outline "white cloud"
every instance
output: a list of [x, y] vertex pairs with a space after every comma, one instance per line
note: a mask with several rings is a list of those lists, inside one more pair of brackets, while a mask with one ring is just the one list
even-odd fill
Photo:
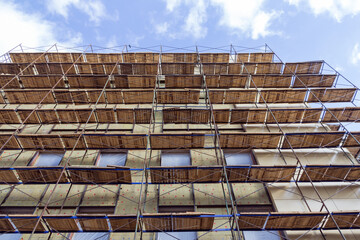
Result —
[[265, 37], [269, 35], [277, 34], [277, 33], [269, 29], [272, 21], [276, 18], [281, 15], [282, 12], [273, 10], [269, 11], [263, 10], [264, 0], [254, 0], [250, 1], [246, 0], [211, 0], [213, 5], [219, 7], [222, 11], [222, 15], [220, 20], [220, 24], [227, 27], [235, 34], [245, 34], [250, 37], [254, 39], [258, 39], [260, 37]]
[[357, 65], [360, 61], [360, 52], [359, 43], [356, 43], [353, 48], [352, 54], [351, 57], [351, 62], [352, 64]]
[[169, 25], [167, 22], [165, 22], [155, 25], [155, 30], [157, 34], [164, 34], [168, 31]]
[[63, 17], [67, 19], [69, 14], [69, 11], [70, 7], [74, 7], [79, 10], [83, 12], [89, 16], [90, 21], [94, 22], [95, 24], [99, 24], [101, 20], [107, 16], [106, 13], [106, 9], [104, 5], [101, 1], [102, 0], [48, 0], [50, 1], [46, 1], [48, 10], [52, 13], [58, 14], [63, 16]]
[[165, 0], [166, 4], [166, 6], [167, 10], [171, 12], [180, 5], [182, 0]]
[[305, 4], [309, 7], [314, 15], [318, 15], [328, 13], [331, 17], [335, 19], [340, 23], [344, 17], [349, 15], [354, 16], [360, 13], [360, 0], [284, 0], [291, 5], [299, 6], [303, 6]]
[[273, 20], [280, 16], [282, 12], [273, 10], [266, 11], [263, 9], [265, 0], [250, 0], [252, 1], [244, 0], [165, 0], [167, 9], [172, 15], [177, 10], [185, 10], [180, 8], [182, 4], [186, 6], [187, 13], [181, 15], [185, 15], [184, 21], [182, 24], [183, 32], [176, 31], [169, 34], [177, 36], [184, 33], [197, 39], [206, 37], [207, 31], [206, 22], [209, 17], [208, 15], [209, 5], [218, 10], [220, 14], [220, 18], [218, 21], [220, 25], [228, 28], [232, 34], [241, 35], [245, 35], [254, 39], [271, 35], [279, 34], [269, 29]]
[[59, 29], [57, 29], [55, 24], [44, 19], [40, 14], [28, 13], [23, 12], [21, 6], [10, 1], [0, 0], [0, 27], [4, 35], [0, 39], [0, 52], [3, 53], [8, 51], [12, 48], [21, 43], [26, 46], [30, 46], [34, 47], [41, 46], [50, 46], [57, 42], [62, 45], [73, 46], [79, 44], [82, 40], [81, 34], [79, 33], [74, 34], [68, 33], [63, 34], [68, 40], [64, 42], [59, 41], [58, 36]]
[[188, 34], [192, 34], [196, 39], [205, 37], [207, 33], [207, 28], [203, 26], [207, 19], [207, 15], [206, 11], [207, 5], [204, 0], [197, 0], [192, 2], [193, 6], [190, 9], [185, 21], [184, 29]]

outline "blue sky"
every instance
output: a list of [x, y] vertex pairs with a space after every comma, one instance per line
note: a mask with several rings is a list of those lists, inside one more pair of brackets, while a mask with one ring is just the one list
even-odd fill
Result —
[[110, 47], [121, 46], [127, 44], [144, 47], [163, 45], [178, 47], [199, 45], [217, 47], [233, 44], [239, 46], [256, 47], [267, 43], [284, 62], [314, 60], [325, 60], [360, 87], [360, 0], [240, 0], [115, 0], [26, 0], [22, 1], [0, 0], [0, 26], [2, 34], [0, 41], [0, 52], [4, 53], [20, 43], [28, 47], [50, 46], [56, 42], [61, 46], [81, 46], [91, 44], [95, 46]]

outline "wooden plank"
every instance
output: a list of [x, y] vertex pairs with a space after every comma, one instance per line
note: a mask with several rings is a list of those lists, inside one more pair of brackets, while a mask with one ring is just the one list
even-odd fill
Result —
[[[256, 72], [256, 74], [280, 74], [282, 69], [283, 64], [281, 63], [257, 63]], [[247, 65], [246, 63], [245, 66]]]
[[116, 232], [129, 231], [135, 231], [136, 227], [136, 215], [132, 214], [127, 214], [129, 215], [108, 215], [109, 220], [111, 225], [112, 231]]
[[9, 109], [0, 109], [0, 122], [3, 123], [7, 123], [5, 124], [12, 123], [22, 123], [20, 122], [15, 110]]
[[78, 123], [77, 115], [74, 109], [56, 109], [57, 115], [58, 113], [59, 121], [62, 123]]
[[[130, 75], [127, 77], [129, 88], [154, 88], [156, 83], [156, 75], [149, 76], [149, 75], [144, 76], [140, 75], [134, 75], [132, 76]], [[115, 81], [116, 87], [117, 85]]]
[[193, 63], [197, 62], [197, 54], [195, 53], [162, 53], [161, 56], [161, 62], [164, 63]]
[[91, 166], [87, 167], [70, 167], [67, 169], [70, 175], [71, 183], [79, 183], [92, 184], [94, 183], [99, 184], [103, 184], [128, 183], [132, 183], [131, 177], [131, 173], [130, 168], [126, 167], [100, 167]]
[[23, 149], [47, 149], [49, 150], [54, 149], [62, 149], [64, 148], [62, 144], [61, 139], [59, 135], [43, 134], [20, 134], [16, 136], [16, 137], [20, 143]]
[[165, 76], [165, 87], [168, 88], [201, 88], [202, 86], [203, 79], [202, 75], [168, 75], [170, 76]]
[[140, 124], [149, 124], [151, 119], [151, 115], [152, 109], [144, 109], [136, 108], [138, 109], [134, 109], [135, 117], [135, 123]]
[[97, 122], [95, 117], [95, 113], [93, 112], [91, 108], [85, 108], [83, 109], [74, 109], [75, 114], [80, 123], [84, 123], [88, 122], [89, 123], [95, 123]]
[[72, 97], [70, 91], [68, 90], [54, 90], [54, 94], [56, 99], [56, 102], [60, 104], [66, 104], [73, 103]]
[[134, 123], [134, 110], [132, 109], [118, 109], [117, 107], [116, 111], [117, 119], [118, 123]]
[[94, 218], [94, 215], [81, 214], [78, 214], [77, 217], [83, 231], [108, 231], [109, 229], [109, 227], [106, 218], [105, 220], [105, 215], [103, 215], [99, 214], [95, 216], [100, 218]]
[[356, 89], [354, 88], [342, 88], [344, 89], [339, 88], [335, 89], [336, 88], [326, 88], [322, 89], [311, 89], [307, 100], [309, 102], [316, 102], [320, 101], [325, 102], [351, 102], [356, 91]]
[[205, 139], [203, 134], [194, 134], [187, 132], [186, 133], [166, 134], [152, 134], [150, 137], [151, 147], [154, 149], [175, 149], [179, 148], [183, 149], [198, 148], [203, 148]]
[[209, 90], [208, 93], [208, 98], [209, 98], [211, 103], [214, 104], [222, 104], [224, 100], [225, 92], [224, 90]]
[[108, 89], [106, 90], [106, 94], [107, 102], [110, 104], [122, 104], [124, 99], [123, 98], [122, 91], [117, 89]]
[[150, 167], [150, 174], [152, 183], [177, 183], [210, 182], [219, 182], [222, 175], [222, 167], [215, 168], [215, 166], [207, 167], [203, 166], [199, 167], [183, 166], [185, 167]]
[[322, 108], [305, 108], [304, 111], [304, 115], [302, 121], [302, 123], [315, 123], [319, 122], [320, 117], [322, 113]]
[[286, 88], [290, 87], [292, 80], [292, 75], [286, 75], [270, 74], [272, 75], [266, 74], [257, 74], [251, 76], [250, 87], [265, 88]]
[[231, 112], [231, 123], [238, 123], [242, 124], [251, 123], [263, 123], [265, 120], [266, 115], [267, 111], [266, 109], [232, 109]]
[[120, 148], [125, 149], [129, 148], [130, 149], [134, 148], [135, 149], [145, 149], [146, 147], [146, 135], [142, 134], [88, 134], [84, 134], [89, 149], [115, 149]]
[[7, 168], [0, 167], [0, 183], [8, 184], [9, 183], [18, 183], [19, 181], [15, 174], [16, 173], [12, 170]]
[[55, 86], [56, 83], [56, 88], [64, 88], [65, 84], [62, 75], [30, 75], [32, 76], [26, 75], [20, 75], [19, 78], [25, 88], [51, 88]]
[[262, 229], [267, 219], [269, 214], [267, 213], [241, 213], [239, 217], [238, 215], [238, 221], [239, 229], [242, 230], [258, 230]]
[[[17, 79], [16, 75], [0, 75], [0, 87], [1, 85], [3, 89], [19, 89], [20, 87], [19, 81]], [[4, 86], [6, 83], [7, 85], [4, 88]]]
[[[109, 77], [106, 75], [85, 75], [71, 76], [66, 76], [71, 88], [101, 88], [105, 87], [105, 83], [106, 84]], [[110, 88], [110, 83], [108, 83], [106, 88]]]
[[161, 104], [175, 103], [184, 104], [194, 104], [199, 102], [200, 95], [200, 91], [198, 90], [170, 90], [172, 91], [166, 90], [157, 90], [156, 95], [157, 93], [157, 102]]
[[20, 69], [18, 64], [10, 63], [0, 63], [0, 74], [7, 74], [5, 75], [9, 74], [16, 75], [20, 73]]
[[33, 110], [27, 109], [16, 109], [17, 112], [20, 117], [22, 124], [26, 119], [26, 122], [24, 123], [31, 124], [39, 124], [40, 122], [35, 110], [33, 113]]
[[304, 113], [305, 112], [301, 109], [271, 109], [271, 113], [270, 110], [267, 114], [266, 124], [267, 123], [277, 123], [275, 122], [282, 123], [300, 123], [303, 117]]
[[259, 103], [264, 103], [265, 100], [267, 104], [268, 103], [300, 103], [304, 102], [306, 94], [307, 89], [295, 89], [289, 90], [291, 89], [273, 90], [268, 90], [264, 89], [260, 91], [261, 95], [259, 99]]
[[60, 215], [62, 216], [56, 215], [47, 215], [42, 218], [46, 221], [48, 227], [49, 225], [52, 231], [61, 232], [75, 232], [80, 230], [75, 220], [72, 215]]
[[333, 84], [337, 76], [338, 75], [316, 75], [310, 74], [308, 75], [297, 75], [295, 76], [295, 80], [293, 86], [295, 88], [302, 88], [309, 87], [307, 88], [316, 87], [332, 87]]
[[115, 110], [111, 108], [96, 108], [96, 115], [99, 123], [115, 123]]
[[9, 215], [9, 218], [10, 216], [12, 222], [15, 226], [19, 232], [32, 232], [35, 228], [35, 233], [36, 232], [43, 232], [46, 230], [45, 229], [41, 221], [40, 220], [36, 228], [36, 230], [35, 227], [39, 217], [35, 215]]
[[[86, 91], [89, 99], [89, 103], [93, 103], [94, 104], [99, 103], [97, 104], [102, 104], [106, 103], [105, 98], [105, 93], [100, 89], [98, 89], [94, 90], [90, 89]], [[73, 98], [75, 102], [75, 98], [73, 96]]]
[[165, 108], [164, 110], [163, 108], [163, 119], [164, 123], [190, 123], [191, 121], [191, 109], [170, 108], [169, 108]]
[[126, 91], [128, 90], [123, 90], [122, 92], [125, 104], [133, 104], [148, 103], [152, 103], [153, 101], [153, 97], [154, 93], [153, 90], [132, 90]]
[[337, 225], [340, 228], [344, 229], [353, 228], [359, 228], [359, 226], [357, 226], [356, 221], [355, 221], [359, 214], [359, 212], [333, 212], [332, 215], [336, 222], [336, 225], [335, 223], [331, 217], [329, 217], [324, 227], [326, 229], [337, 229]]
[[[192, 231], [209, 230], [213, 228], [214, 220], [213, 213], [191, 213], [175, 213], [171, 214], [165, 213], [155, 213], [157, 214], [145, 213], [143, 215], [143, 220], [145, 227], [146, 231], [157, 231], [155, 232], [162, 231]], [[200, 217], [206, 215], [208, 217]]]
[[229, 61], [229, 53], [200, 53], [200, 61], [203, 63], [228, 63]]
[[10, 104], [29, 104], [34, 103], [32, 104], [37, 104], [41, 102], [43, 104], [50, 104], [55, 103], [55, 100], [50, 90], [4, 90], [5, 94]]
[[310, 176], [311, 181], [343, 181], [350, 170], [352, 166], [342, 166], [332, 165], [328, 166], [324, 165], [307, 165], [305, 168], [306, 174], [304, 171], [300, 177], [300, 181], [310, 181], [309, 178]]
[[290, 229], [305, 229], [303, 230], [309, 229], [318, 228], [327, 214], [325, 213], [318, 212], [304, 213], [293, 213], [295, 214], [287, 213], [280, 213], [272, 212], [268, 219], [266, 224], [265, 229], [273, 230]]
[[296, 165], [294, 166], [258, 166], [254, 165], [253, 167], [252, 165], [249, 172], [248, 181], [263, 182], [289, 182], [294, 176], [296, 169]]
[[86, 149], [86, 145], [84, 139], [82, 135], [77, 133], [73, 133], [75, 134], [61, 134], [61, 138], [66, 150], [72, 150], [73, 148], [78, 149]]
[[247, 82], [248, 76], [246, 75], [220, 75], [219, 86], [221, 88], [244, 88]]
[[346, 177], [346, 180], [349, 181], [358, 181], [360, 177], [360, 168], [358, 166], [354, 166], [354, 167], [350, 169], [350, 171]]
[[58, 118], [54, 109], [37, 109], [36, 112], [40, 118], [41, 123], [50, 124], [54, 124], [59, 123], [59, 122]]
[[254, 148], [265, 149], [273, 149], [277, 148], [280, 140], [281, 134], [277, 133], [222, 133], [220, 136], [220, 142], [221, 148], [236, 148], [245, 149], [249, 148], [254, 149]]
[[298, 63], [286, 63], [284, 69], [283, 73], [286, 74], [319, 74], [322, 67], [323, 62], [302, 62]]
[[256, 99], [257, 94], [257, 90], [226, 90], [225, 94], [225, 98], [224, 103], [232, 103], [236, 104], [245, 103], [254, 103]]
[[360, 132], [351, 132], [351, 136], [349, 133], [348, 136], [347, 135], [346, 139], [343, 146], [346, 147], [358, 147], [360, 146], [359, 141], [360, 143]]
[[[0, 232], [11, 232], [15, 231], [14, 227], [13, 226], [9, 220], [10, 219], [4, 218], [0, 218]], [[0, 215], [0, 217], [6, 217], [6, 215]]]
[[59, 183], [67, 183], [68, 181], [65, 174], [61, 174], [62, 168], [60, 167], [57, 168], [53, 167], [40, 167], [42, 168], [35, 167], [31, 167], [28, 166], [24, 167], [16, 167], [16, 171], [18, 175], [20, 180], [24, 183], [56, 183], [60, 177], [61, 176]]
[[19, 149], [20, 147], [15, 137], [10, 134], [8, 134], [0, 133], [0, 145], [4, 147], [3, 148], [4, 150], [9, 149]]
[[215, 109], [217, 110], [213, 110], [213, 112], [214, 118], [216, 123], [228, 123], [229, 121], [230, 111], [227, 109]]
[[353, 122], [359, 119], [360, 119], [360, 107], [346, 107], [342, 108], [327, 108], [329, 109], [325, 110], [325, 114], [322, 120], [324, 122], [339, 122], [337, 121], [346, 122]]
[[129, 88], [128, 75], [116, 75], [112, 76], [114, 77], [114, 83], [116, 88]]
[[210, 111], [206, 109], [191, 109], [191, 123], [208, 123], [210, 120]]
[[338, 147], [341, 142], [344, 135], [344, 132], [314, 132], [312, 133], [287, 133], [286, 136], [287, 140], [284, 140], [284, 142], [282, 146], [283, 149], [291, 148], [305, 148], [334, 147]]
[[[234, 73], [232, 71], [231, 74], [228, 70], [228, 63], [203, 63], [202, 66], [202, 73], [206, 75], [212, 75], [217, 74], [215, 75], [233, 74], [239, 74], [240, 72], [238, 71]], [[233, 69], [235, 66], [232, 65]]]

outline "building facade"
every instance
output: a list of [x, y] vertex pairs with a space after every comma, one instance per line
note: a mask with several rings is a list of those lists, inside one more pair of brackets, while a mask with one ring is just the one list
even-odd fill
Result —
[[360, 118], [360, 108], [356, 106], [357, 87], [323, 61], [285, 63], [268, 47], [250, 49], [231, 45], [226, 49], [197, 47], [180, 49], [161, 47], [154, 49], [124, 49], [109, 53], [87, 47], [81, 52], [58, 52], [55, 45], [43, 52], [11, 51], [2, 56], [0, 66], [1, 103], [0, 114], [0, 239], [262, 239], [360, 239], [360, 166], [357, 159], [360, 146], [360, 132], [356, 132], [356, 123]]

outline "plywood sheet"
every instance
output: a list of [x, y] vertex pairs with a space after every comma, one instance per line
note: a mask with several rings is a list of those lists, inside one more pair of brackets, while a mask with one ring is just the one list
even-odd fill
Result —
[[50, 226], [51, 230], [58, 232], [66, 232], [68, 231], [75, 232], [80, 230], [74, 218], [72, 218], [72, 215], [62, 215], [63, 218], [59, 218], [59, 216], [57, 215], [48, 215], [43, 217], [48, 225]]
[[157, 103], [164, 104], [176, 103], [179, 104], [195, 104], [199, 102], [200, 92], [199, 90], [171, 90], [173, 91], [165, 90], [157, 90], [156, 95], [156, 97]]
[[286, 74], [319, 74], [323, 64], [323, 62], [302, 62], [298, 63], [286, 63], [285, 66], [283, 73]]
[[[10, 217], [12, 222], [16, 227], [18, 231], [23, 232], [32, 232], [35, 228], [35, 231], [36, 232], [43, 232], [46, 230], [45, 229], [41, 221], [38, 220], [39, 218], [38, 216], [34, 215], [30, 216], [26, 215], [12, 215], [8, 216]], [[37, 222], [39, 221], [38, 226], [37, 224], [36, 230], [35, 227]]]
[[163, 134], [153, 134], [150, 136], [151, 146], [154, 149], [176, 149], [181, 148], [185, 149], [194, 148], [203, 148], [204, 146], [205, 138], [203, 134], [194, 134], [190, 133], [185, 133]]
[[47, 104], [55, 103], [55, 100], [50, 90], [5, 90], [5, 94], [8, 99], [9, 103], [14, 104], [27, 104], [31, 103], [36, 104], [40, 103]]
[[152, 103], [153, 101], [154, 94], [153, 90], [132, 90], [126, 91], [128, 90], [123, 90], [122, 92], [125, 104], [131, 104], [148, 103]]
[[285, 138], [282, 148], [308, 148], [331, 147], [338, 147], [343, 138], [344, 132], [316, 132], [312, 133], [290, 133], [286, 134], [287, 141]]
[[123, 148], [128, 149], [126, 148], [135, 149], [145, 149], [146, 147], [146, 135], [142, 134], [84, 134], [89, 149], [112, 149]]
[[356, 89], [350, 88], [344, 89], [336, 88], [326, 88], [324, 89], [311, 89], [307, 100], [309, 102], [319, 102], [317, 101], [326, 102], [351, 102], [356, 91]]
[[69, 167], [68, 169], [70, 176], [71, 182], [76, 183], [80, 183], [91, 184], [95, 183], [99, 184], [118, 183], [131, 183], [131, 174], [129, 168], [125, 167], [94, 167], [88, 166], [90, 167]]
[[0, 109], [0, 122], [3, 123], [20, 123], [19, 119], [15, 111], [16, 110], [8, 109]]
[[221, 148], [238, 148], [245, 149], [249, 148], [272, 149], [279, 147], [278, 146], [281, 134], [277, 133], [224, 133], [220, 135], [220, 142]]
[[168, 75], [170, 76], [165, 76], [165, 87], [168, 88], [201, 88], [202, 86], [203, 80], [203, 76], [201, 75]]
[[296, 75], [295, 78], [293, 86], [295, 88], [302, 88], [306, 87], [310, 88], [317, 87], [332, 87], [333, 84], [337, 76], [338, 75], [315, 75], [309, 74], [311, 75]]
[[306, 90], [302, 89], [291, 89], [293, 90], [287, 89], [284, 89], [280, 90], [261, 90], [260, 93], [261, 95], [259, 99], [259, 103], [264, 103], [264, 101], [267, 103], [301, 103], [305, 101]]
[[360, 108], [358, 107], [346, 107], [342, 108], [328, 108], [325, 112], [325, 114], [322, 120], [324, 122], [339, 122], [337, 121], [346, 122], [352, 122], [357, 120], [360, 119]]
[[[72, 76], [70, 75], [66, 77], [69, 83], [71, 88], [103, 88], [107, 82], [109, 77], [106, 75], [82, 75]], [[110, 83], [108, 83], [107, 86], [108, 89], [110, 87]]]
[[111, 225], [112, 231], [117, 232], [127, 231], [131, 231], [134, 232], [136, 228], [136, 226], [137, 220], [136, 215], [108, 215], [109, 220]]
[[257, 74], [251, 76], [250, 87], [263, 88], [289, 88], [292, 81], [292, 75], [280, 75], [276, 74], [272, 75], [266, 74]]

